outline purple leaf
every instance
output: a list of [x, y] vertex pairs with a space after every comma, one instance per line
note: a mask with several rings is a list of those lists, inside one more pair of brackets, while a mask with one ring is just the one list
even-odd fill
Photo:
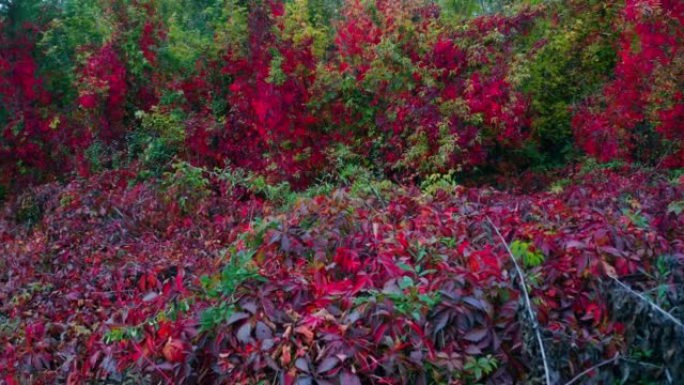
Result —
[[247, 343], [250, 341], [251, 337], [252, 325], [248, 322], [246, 322], [239, 328], [236, 334], [237, 340], [243, 343]]
[[237, 322], [245, 319], [249, 317], [250, 316], [246, 313], [242, 312], [236, 312], [231, 315], [228, 319], [226, 323], [228, 324], [226, 325], [231, 325]]
[[566, 249], [575, 248], [581, 249], [585, 249], [586, 248], [586, 244], [583, 242], [575, 240], [570, 240], [566, 242]]
[[313, 382], [311, 377], [309, 376], [301, 376], [303, 377], [298, 377], [295, 382], [294, 385], [312, 385]]
[[143, 301], [146, 302], [151, 302], [157, 299], [160, 296], [155, 292], [149, 292], [151, 293], [147, 293], [143, 298]]
[[478, 342], [484, 339], [488, 333], [488, 329], [484, 328], [479, 328], [481, 329], [474, 329], [470, 331], [464, 335], [464, 339], [465, 339], [472, 342]]
[[263, 322], [259, 321], [256, 325], [255, 332], [256, 339], [261, 341], [263, 340], [272, 338], [272, 332], [270, 328], [265, 324]]
[[339, 361], [340, 360], [336, 357], [332, 356], [333, 357], [328, 357], [326, 358], [318, 365], [317, 370], [318, 373], [324, 373], [333, 369], [338, 365]]
[[341, 373], [340, 378], [340, 385], [361, 385], [361, 382], [357, 375], [352, 373], [348, 371], [345, 371]]
[[295, 367], [301, 371], [308, 373], [310, 372], [309, 366], [307, 360], [303, 358], [298, 358], [295, 362]]
[[623, 255], [622, 252], [611, 246], [603, 246], [599, 249], [605, 253], [609, 254], [616, 257], [620, 257]]

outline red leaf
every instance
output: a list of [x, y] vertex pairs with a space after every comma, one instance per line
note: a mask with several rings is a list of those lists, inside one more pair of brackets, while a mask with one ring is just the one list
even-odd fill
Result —
[[176, 363], [179, 362], [183, 362], [187, 353], [185, 343], [181, 340], [177, 339], [169, 338], [165, 344], [162, 350], [163, 355], [167, 361]]

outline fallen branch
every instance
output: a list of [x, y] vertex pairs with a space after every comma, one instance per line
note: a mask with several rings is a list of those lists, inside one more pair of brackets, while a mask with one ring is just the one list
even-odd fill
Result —
[[646, 367], [653, 369], [662, 370], [666, 369], [665, 367], [658, 365], [646, 362], [641, 361], [627, 357], [622, 356], [621, 359], [622, 361]]
[[495, 224], [487, 217], [487, 222], [491, 225], [500, 239], [509, 255], [510, 259], [512, 260], [519, 278], [524, 296], [525, 306], [532, 323], [533, 328], [538, 342], [541, 354], [544, 368], [546, 384], [551, 385], [550, 372], [545, 350], [543, 342], [537, 321], [537, 319], [532, 307], [525, 280], [523, 272], [509, 246]]
[[578, 374], [565, 384], [566, 385], [571, 385], [573, 384], [581, 378], [594, 370], [599, 368], [600, 367], [607, 365], [619, 359], [620, 358], [619, 353], [616, 353], [614, 357], [610, 359], [606, 360], [587, 369]]
[[684, 324], [679, 320], [666, 311], [656, 304], [647, 298], [642, 294], [635, 291], [629, 287], [629, 286], [622, 282], [614, 276], [609, 277], [612, 279], [627, 291], [638, 298], [647, 303], [654, 309], [663, 315], [674, 323], [681, 328], [684, 329]]

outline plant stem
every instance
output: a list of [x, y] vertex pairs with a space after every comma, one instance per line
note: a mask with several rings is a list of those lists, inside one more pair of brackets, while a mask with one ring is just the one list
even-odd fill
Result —
[[537, 319], [533, 311], [523, 272], [516, 260], [515, 257], [506, 241], [495, 224], [487, 217], [487, 222], [491, 225], [500, 239], [514, 264], [518, 276], [521, 282], [521, 285], [524, 296], [526, 309], [531, 320], [534, 331], [539, 345], [543, 363], [545, 375], [546, 384], [551, 385], [550, 372], [545, 350], [540, 331], [538, 326]]
[[616, 353], [615, 356], [610, 359], [606, 360], [587, 369], [583, 371], [577, 375], [565, 384], [566, 385], [571, 385], [573, 384], [585, 375], [598, 368], [604, 366], [613, 362], [619, 359], [620, 357], [619, 353]]
[[654, 309], [663, 315], [674, 323], [681, 328], [684, 329], [684, 324], [679, 320], [666, 311], [656, 304], [647, 298], [642, 294], [637, 292], [632, 289], [627, 285], [619, 280], [615, 277], [610, 277], [618, 284], [627, 291], [638, 298], [647, 303]]

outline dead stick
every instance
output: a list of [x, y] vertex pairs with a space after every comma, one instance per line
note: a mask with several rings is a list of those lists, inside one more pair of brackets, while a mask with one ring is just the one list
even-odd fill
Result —
[[533, 311], [529, 295], [527, 289], [526, 284], [522, 270], [517, 262], [513, 253], [496, 225], [487, 217], [487, 222], [491, 225], [500, 239], [514, 264], [518, 276], [521, 282], [522, 291], [524, 295], [525, 305], [532, 323], [532, 324], [540, 349], [544, 368], [546, 384], [551, 385], [550, 372], [545, 350], [540, 331], [538, 326], [537, 319]]
[[619, 353], [616, 353], [614, 357], [610, 359], [606, 360], [587, 369], [583, 371], [577, 375], [565, 384], [566, 385], [571, 385], [587, 374], [598, 368], [611, 363], [619, 359], [620, 358]]
[[622, 287], [630, 293], [647, 303], [654, 309], [663, 315], [674, 323], [681, 328], [684, 329], [684, 324], [679, 320], [666, 311], [656, 304], [651, 301], [642, 294], [637, 292], [632, 289], [627, 285], [616, 278], [616, 277], [612, 276], [611, 278]]

